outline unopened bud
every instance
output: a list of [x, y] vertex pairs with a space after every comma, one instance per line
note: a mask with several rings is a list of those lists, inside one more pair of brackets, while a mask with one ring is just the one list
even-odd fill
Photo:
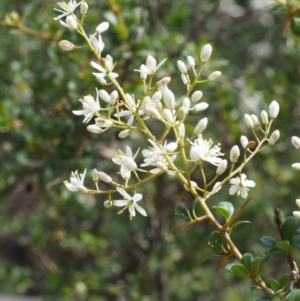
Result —
[[69, 51], [70, 51], [74, 50], [76, 46], [72, 43], [66, 40], [63, 40], [58, 43], [58, 44], [61, 49], [68, 52]]
[[177, 116], [179, 120], [184, 120], [188, 113], [188, 109], [186, 109], [183, 105], [178, 111]]
[[167, 143], [166, 150], [168, 152], [174, 152], [177, 148], [178, 146], [176, 142], [172, 142], [168, 144]]
[[[194, 188], [197, 187], [197, 183], [193, 181], [190, 181], [190, 187]], [[189, 191], [189, 187], [184, 184], [184, 189], [188, 191]]]
[[269, 123], [268, 118], [268, 114], [264, 109], [261, 113], [261, 115], [262, 123], [266, 125]]
[[209, 105], [205, 102], [201, 102], [201, 103], [196, 104], [193, 109], [196, 111], [202, 111], [208, 108]]
[[110, 176], [103, 172], [99, 172], [98, 170], [97, 174], [98, 178], [104, 182], [109, 183], [113, 182], [112, 181], [112, 178]]
[[187, 85], [188, 81], [188, 78], [186, 74], [181, 74], [181, 78], [184, 85]]
[[163, 96], [164, 102], [167, 108], [171, 110], [175, 109], [175, 97], [172, 91], [168, 89], [164, 91]]
[[237, 162], [240, 155], [240, 151], [238, 146], [236, 145], [232, 147], [230, 151], [230, 160], [232, 163], [236, 163]]
[[85, 15], [87, 13], [88, 9], [88, 4], [86, 2], [82, 2], [80, 6], [80, 10], [82, 15]]
[[88, 191], [88, 189], [82, 185], [79, 185], [77, 186], [78, 190], [79, 191], [83, 193], [87, 193]]
[[270, 105], [269, 108], [269, 113], [271, 118], [276, 118], [278, 116], [279, 110], [280, 109], [279, 106], [278, 102], [275, 100], [273, 100]]
[[142, 64], [140, 67], [140, 77], [142, 80], [146, 80], [147, 78], [148, 72], [147, 74], [148, 70], [146, 66], [147, 65]]
[[97, 169], [93, 169], [92, 174], [93, 181], [96, 182], [98, 181], [98, 177], [97, 173], [98, 173]]
[[66, 23], [70, 29], [76, 30], [78, 27], [78, 25], [76, 19], [71, 15], [70, 15], [66, 17]]
[[187, 61], [190, 66], [193, 67], [195, 66], [195, 61], [193, 57], [191, 56], [187, 56]]
[[153, 108], [149, 108], [148, 111], [151, 116], [157, 119], [162, 119], [162, 115], [159, 113], [157, 109]]
[[110, 94], [109, 100], [109, 104], [113, 106], [116, 102], [119, 96], [118, 92], [119, 91], [115, 90]]
[[98, 34], [101, 34], [106, 31], [109, 27], [109, 23], [107, 22], [103, 22], [101, 23], [97, 26], [96, 31]]
[[102, 134], [103, 132], [103, 130], [99, 127], [94, 124], [95, 125], [91, 125], [87, 126], [87, 130], [92, 133], [97, 134]]
[[201, 52], [201, 56], [200, 54], [201, 61], [205, 63], [209, 61], [212, 51], [212, 48], [210, 44], [206, 44], [202, 49]]
[[177, 62], [177, 66], [182, 74], [186, 74], [187, 73], [187, 69], [185, 63], [183, 61], [179, 60]]
[[131, 131], [127, 129], [122, 131], [118, 134], [118, 136], [121, 140], [122, 139], [126, 138], [129, 134], [130, 132]]
[[194, 130], [194, 132], [196, 135], [200, 135], [203, 132], [207, 125], [208, 121], [208, 119], [206, 118], [204, 118], [200, 120], [196, 126]]
[[174, 121], [174, 117], [171, 110], [167, 109], [164, 109], [163, 111], [163, 115], [166, 121], [169, 123], [173, 124], [175, 120]]
[[296, 204], [300, 209], [300, 199], [296, 199]]
[[279, 138], [280, 137], [280, 133], [279, 130], [275, 130], [271, 135], [269, 139], [269, 143], [270, 145], [274, 145]]
[[111, 207], [113, 203], [111, 202], [113, 201], [107, 200], [104, 202], [104, 207], [108, 209], [109, 208]]
[[252, 119], [249, 114], [245, 114], [244, 119], [245, 122], [248, 128], [252, 129], [254, 128], [254, 124]]
[[219, 175], [223, 174], [227, 167], [227, 160], [225, 159], [223, 160], [222, 160], [216, 171], [216, 174]]
[[296, 136], [293, 136], [291, 139], [291, 141], [293, 145], [295, 148], [300, 150], [300, 138]]
[[292, 169], [299, 171], [300, 169], [300, 163], [296, 163], [292, 164]]
[[248, 141], [247, 137], [242, 135], [240, 139], [241, 144], [244, 149], [246, 149], [248, 146], [249, 141]]
[[217, 79], [221, 76], [221, 72], [219, 71], [214, 71], [213, 73], [209, 75], [208, 79], [209, 81], [213, 81]]
[[192, 102], [197, 102], [201, 99], [203, 95], [202, 91], [198, 90], [198, 91], [193, 92], [192, 97], [191, 95]]
[[257, 116], [253, 114], [251, 114], [251, 118], [253, 122], [254, 126], [259, 126], [260, 124], [260, 123]]

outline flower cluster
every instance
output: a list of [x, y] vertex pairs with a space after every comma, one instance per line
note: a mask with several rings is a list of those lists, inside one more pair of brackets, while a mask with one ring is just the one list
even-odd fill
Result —
[[[236, 194], [244, 198], [248, 196], [249, 188], [255, 187], [254, 181], [248, 180], [243, 170], [250, 157], [264, 148], [274, 144], [279, 138], [279, 130], [274, 131], [270, 136], [270, 126], [279, 113], [279, 104], [274, 100], [269, 107], [269, 114], [265, 111], [261, 111], [261, 122], [255, 114], [245, 114], [245, 121], [247, 126], [254, 134], [256, 141], [249, 141], [245, 134], [241, 138], [241, 144], [244, 151], [244, 158], [240, 160], [240, 149], [238, 145], [232, 146], [227, 159], [224, 159], [220, 143], [214, 144], [210, 138], [206, 138], [205, 131], [208, 125], [208, 118], [203, 115], [209, 106], [208, 99], [201, 101], [205, 96], [198, 88], [201, 84], [216, 80], [222, 75], [220, 71], [214, 71], [207, 77], [202, 77], [202, 71], [206, 65], [210, 63], [213, 47], [209, 44], [204, 45], [197, 59], [189, 55], [185, 60], [177, 60], [177, 66], [187, 93], [182, 97], [176, 96], [171, 86], [172, 77], [159, 77], [159, 70], [165, 62], [166, 58], [157, 63], [156, 58], [149, 54], [139, 68], [134, 70], [138, 72], [145, 92], [141, 95], [137, 95], [132, 91], [124, 91], [118, 81], [118, 73], [114, 70], [116, 65], [110, 54], [102, 55], [106, 47], [101, 34], [109, 28], [109, 22], [102, 22], [96, 27], [93, 35], [88, 37], [82, 27], [85, 18], [77, 19], [75, 12], [79, 5], [82, 16], [86, 16], [89, 6], [83, 1], [71, 1], [67, 3], [59, 3], [60, 9], [55, 9], [62, 14], [54, 19], [60, 21], [62, 25], [76, 31], [84, 37], [90, 49], [96, 57], [97, 62], [91, 60], [91, 67], [97, 72], [92, 72], [95, 77], [95, 81], [102, 86], [111, 85], [113, 91], [109, 93], [103, 88], [96, 88], [96, 96], [88, 95], [79, 100], [82, 105], [82, 110], [72, 110], [75, 115], [83, 116], [83, 123], [86, 123], [88, 131], [94, 134], [102, 134], [110, 129], [114, 128], [118, 130], [120, 139], [125, 139], [134, 131], [141, 133], [151, 144], [150, 148], [142, 149], [143, 163], [139, 164], [137, 160], [139, 153], [139, 148], [134, 155], [130, 146], [126, 144], [125, 151], [119, 150], [112, 159], [113, 163], [119, 166], [120, 171], [111, 176], [102, 171], [92, 170], [92, 177], [97, 190], [88, 189], [84, 185], [85, 172], [79, 176], [73, 172], [69, 181], [65, 181], [66, 188], [72, 191], [79, 191], [85, 193], [96, 193], [107, 194], [108, 198], [104, 203], [105, 208], [116, 206], [125, 207], [118, 213], [123, 213], [124, 209], [129, 208], [130, 219], [136, 215], [135, 210], [144, 216], [148, 215], [145, 210], [136, 203], [142, 199], [142, 195], [136, 192], [139, 186], [164, 173], [177, 177], [184, 188], [190, 190], [193, 194], [201, 192], [206, 199], [218, 192], [227, 183], [231, 184], [229, 191], [230, 196]], [[207, 162], [216, 168], [215, 177], [207, 183], [205, 175], [202, 182], [198, 180], [195, 170], [204, 175]], [[186, 126], [190, 115], [199, 121], [193, 125], [193, 131], [190, 137], [186, 132]], [[65, 51], [77, 50], [77, 46], [68, 41], [64, 40], [58, 44]], [[161, 133], [152, 133], [150, 125], [153, 120], [161, 124], [164, 129]], [[99, 181], [111, 186], [107, 191], [99, 189]], [[123, 200], [115, 200], [111, 197], [114, 192], [122, 195]], [[220, 175], [225, 175], [222, 181], [217, 181]], [[132, 197], [128, 191], [135, 191]], [[95, 124], [88, 124], [92, 120]], [[118, 182], [118, 175], [122, 177]], [[231, 162], [230, 168], [226, 166]]]

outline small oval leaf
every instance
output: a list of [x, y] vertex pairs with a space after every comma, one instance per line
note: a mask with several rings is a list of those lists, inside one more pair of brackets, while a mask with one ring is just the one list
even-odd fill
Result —
[[177, 206], [176, 207], [174, 211], [174, 215], [179, 218], [191, 221], [192, 219], [189, 211], [186, 206], [185, 206], [181, 204]]
[[234, 212], [234, 208], [232, 204], [229, 202], [221, 202], [217, 205], [219, 206], [212, 206], [213, 209], [225, 218], [226, 222], [231, 217]]
[[291, 242], [296, 230], [298, 226], [298, 224], [297, 219], [291, 216], [285, 219], [283, 223], [282, 228], [283, 239]]
[[231, 270], [235, 275], [243, 277], [241, 276], [249, 276], [249, 274], [245, 266], [241, 264], [236, 264], [231, 267]]
[[222, 250], [223, 251], [222, 237], [220, 233], [217, 231], [213, 231], [208, 237], [208, 244], [210, 245], [213, 250], [217, 252]]
[[274, 291], [276, 292], [276, 291], [280, 289], [279, 283], [275, 280], [275, 279], [271, 278], [267, 280], [267, 283], [270, 288]]
[[260, 241], [266, 246], [270, 248], [275, 248], [276, 246], [277, 241], [273, 238], [269, 236], [265, 236], [261, 237]]
[[265, 262], [264, 258], [257, 258], [255, 259], [254, 259], [250, 265], [250, 268], [253, 273], [255, 276], [255, 277], [259, 276], [259, 275], [261, 272], [263, 268]]
[[287, 253], [290, 251], [291, 246], [289, 241], [285, 240], [283, 241], [277, 242], [276, 244], [276, 248], [282, 250]]
[[241, 263], [245, 265], [250, 266], [251, 262], [253, 261], [253, 257], [251, 253], [247, 253], [243, 254], [241, 261]]

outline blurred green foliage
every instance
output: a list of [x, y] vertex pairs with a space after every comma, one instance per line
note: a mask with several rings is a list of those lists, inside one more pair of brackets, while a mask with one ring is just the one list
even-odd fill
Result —
[[[78, 98], [88, 94], [94, 95], [97, 84], [91, 73], [90, 62], [93, 56], [85, 49], [65, 54], [56, 46], [59, 40], [66, 39], [77, 45], [83, 43], [82, 39], [53, 20], [56, 1], [33, 0], [29, 2], [3, 0], [0, 5], [0, 16], [3, 21], [6, 13], [15, 12], [11, 17], [21, 20], [24, 25], [46, 35], [46, 39], [25, 33], [2, 22], [1, 30], [0, 75], [0, 151], [1, 159], [0, 198], [0, 292], [44, 295], [46, 300], [114, 300], [118, 301], [133, 300], [252, 300], [259, 295], [250, 290], [249, 283], [221, 269], [215, 272], [219, 260], [206, 261], [200, 265], [201, 259], [212, 252], [207, 243], [207, 235], [214, 230], [207, 222], [171, 234], [167, 231], [181, 223], [172, 213], [177, 204], [192, 205], [193, 198], [167, 176], [153, 182], [142, 190], [149, 218], [138, 216], [130, 223], [126, 214], [117, 217], [115, 209], [105, 210], [102, 197], [69, 193], [62, 184], [72, 170], [82, 171], [87, 167], [89, 174], [95, 167], [113, 175], [117, 170], [108, 159], [127, 142], [119, 141], [115, 132], [96, 137], [87, 132], [81, 118], [72, 114], [72, 110], [81, 108]], [[260, 114], [274, 98], [280, 103], [280, 114], [274, 125], [282, 133], [279, 142], [272, 148], [257, 156], [246, 169], [248, 177], [257, 183], [256, 189], [251, 190], [252, 200], [240, 217], [253, 223], [242, 225], [232, 235], [242, 253], [248, 252], [260, 257], [266, 250], [258, 240], [264, 235], [279, 238], [273, 218], [273, 208], [279, 207], [284, 218], [295, 209], [295, 200], [299, 194], [298, 174], [290, 169], [291, 164], [298, 161], [299, 153], [291, 146], [290, 139], [293, 134], [299, 136], [300, 96], [299, 77], [300, 73], [299, 40], [292, 34], [284, 35], [282, 26], [286, 21], [286, 12], [268, 12], [255, 6], [256, 1], [182, 1], [90, 0], [87, 22], [88, 32], [93, 33], [94, 28], [105, 19], [111, 23], [110, 30], [103, 35], [106, 50], [118, 63], [116, 67], [125, 90], [138, 94], [142, 91], [137, 73], [131, 72], [143, 63], [148, 53], [154, 55], [158, 61], [169, 57], [158, 76], [172, 76], [172, 88], [179, 95], [185, 93], [176, 66], [177, 59], [185, 60], [187, 55], [198, 56], [202, 46], [209, 41], [214, 47], [212, 62], [206, 70], [205, 75], [216, 69], [223, 71], [221, 79], [203, 86], [204, 100], [211, 105], [206, 112], [209, 122], [206, 134], [222, 144], [222, 150], [227, 153], [243, 133], [251, 139], [251, 134], [243, 122], [244, 113]], [[290, 271], [284, 259], [272, 259], [265, 272], [266, 278], [277, 278]], [[211, 206], [215, 206], [221, 201], [230, 201], [226, 190], [211, 200]], [[231, 200], [237, 208], [243, 204], [240, 198], [234, 196]], [[134, 150], [140, 146], [140, 141], [131, 141]], [[86, 184], [92, 187], [92, 180], [89, 176]], [[193, 121], [197, 123], [199, 116], [193, 115]]]

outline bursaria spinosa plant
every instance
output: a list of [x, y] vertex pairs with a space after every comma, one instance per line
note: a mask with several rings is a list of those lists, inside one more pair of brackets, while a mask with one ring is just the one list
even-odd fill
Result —
[[[147, 201], [139, 191], [140, 186], [166, 173], [170, 176], [192, 195], [194, 200], [191, 204], [181, 205], [175, 208], [175, 216], [187, 220], [184, 224], [172, 231], [207, 220], [216, 228], [208, 237], [208, 242], [212, 249], [220, 258], [219, 269], [223, 266], [229, 258], [235, 258], [232, 263], [225, 265], [228, 271], [251, 279], [269, 300], [295, 300], [292, 296], [300, 296], [298, 288], [300, 282], [297, 268], [290, 251], [290, 245], [300, 248], [300, 239], [295, 234], [295, 217], [289, 217], [282, 223], [278, 211], [275, 216], [281, 236], [281, 242], [269, 237], [263, 237], [262, 241], [270, 250], [258, 258], [249, 253], [242, 254], [231, 238], [231, 233], [240, 224], [247, 221], [235, 221], [250, 200], [249, 195], [256, 185], [254, 175], [248, 177], [246, 166], [257, 154], [274, 145], [280, 137], [279, 129], [272, 130], [273, 123], [281, 110], [277, 101], [271, 101], [269, 107], [261, 111], [261, 115], [245, 114], [244, 121], [248, 129], [241, 137], [239, 145], [233, 145], [228, 153], [222, 149], [221, 141], [215, 142], [206, 134], [206, 129], [211, 126], [205, 112], [209, 107], [209, 101], [199, 88], [203, 84], [207, 84], [220, 78], [222, 72], [215, 70], [205, 78], [202, 73], [211, 60], [213, 48], [210, 44], [203, 45], [201, 53], [177, 60], [177, 67], [186, 93], [178, 96], [173, 89], [171, 77], [159, 77], [158, 73], [162, 69], [167, 58], [160, 61], [149, 54], [145, 59], [144, 63], [132, 70], [135, 77], [139, 77], [143, 90], [142, 94], [131, 91], [125, 91], [118, 81], [118, 69], [113, 58], [105, 47], [105, 33], [109, 28], [109, 22], [102, 22], [96, 26], [92, 35], [88, 37], [84, 29], [84, 22], [88, 14], [88, 4], [83, 1], [70, 1], [58, 3], [59, 7], [54, 9], [61, 14], [54, 18], [69, 30], [75, 31], [84, 38], [95, 57], [90, 63], [95, 82], [95, 91], [91, 91], [91, 95], [83, 95], [79, 106], [73, 109], [73, 113], [81, 117], [83, 122], [87, 124], [87, 130], [95, 135], [102, 135], [113, 128], [118, 129], [120, 139], [126, 139], [136, 130], [145, 141], [139, 145], [149, 145], [143, 149], [130, 148], [129, 142], [124, 149], [119, 149], [110, 160], [120, 168], [117, 174], [108, 174], [103, 170], [92, 169], [91, 176], [95, 184], [95, 189], [88, 187], [84, 184], [86, 170], [81, 174], [72, 171], [70, 179], [63, 182], [69, 191], [82, 193], [103, 195], [104, 208], [122, 207], [116, 210], [117, 214], [128, 213], [130, 221], [138, 214], [147, 218], [146, 205]], [[286, 256], [293, 276], [282, 280], [263, 280], [261, 273], [269, 258], [275, 256]], [[209, 200], [217, 195], [221, 190], [225, 190], [229, 198], [241, 197], [247, 201], [236, 211], [232, 203], [223, 201], [216, 206], [210, 206]], [[58, 43], [63, 51], [75, 51], [80, 48], [69, 41], [63, 40]], [[163, 130], [159, 133], [153, 133], [148, 125], [152, 122], [159, 123]], [[190, 116], [197, 117], [198, 121], [193, 123], [193, 133], [186, 133], [186, 125], [192, 122]], [[300, 139], [294, 136], [291, 141], [296, 148], [300, 150]], [[104, 182], [111, 187], [107, 190], [99, 189], [99, 182]], [[292, 168], [300, 171], [300, 163], [294, 163]], [[202, 210], [203, 216], [196, 215], [198, 205]], [[300, 212], [294, 211], [294, 216], [300, 219]], [[143, 163], [138, 164], [137, 157], [143, 158]], [[218, 214], [224, 218], [225, 222], [221, 223]], [[207, 170], [215, 170], [213, 177]], [[107, 92], [106, 86], [110, 86], [111, 92]], [[195, 175], [201, 174], [201, 179]], [[300, 203], [298, 199], [297, 204], [300, 208]]]

